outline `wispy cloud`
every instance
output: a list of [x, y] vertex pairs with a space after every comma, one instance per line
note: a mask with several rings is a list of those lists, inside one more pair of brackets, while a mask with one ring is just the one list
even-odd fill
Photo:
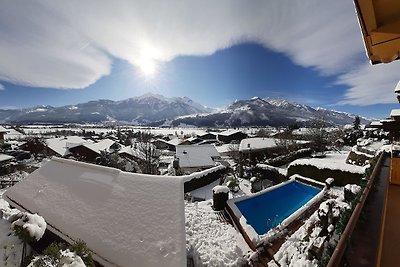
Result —
[[387, 66], [383, 72], [361, 63], [366, 61], [364, 54], [362, 41], [352, 1], [290, 0], [271, 1], [255, 0], [250, 2], [237, 0], [203, 1], [94, 1], [80, 1], [76, 0], [62, 1], [45, 0], [28, 2], [16, 0], [3, 3], [0, 12], [0, 80], [31, 86], [63, 88], [83, 88], [93, 83], [101, 77], [109, 74], [114, 57], [123, 59], [137, 66], [144, 55], [159, 61], [168, 61], [179, 55], [209, 55], [216, 51], [244, 41], [255, 41], [278, 52], [286, 53], [297, 65], [314, 68], [324, 75], [340, 75], [338, 82], [350, 87], [342, 103], [350, 104], [381, 103], [389, 101], [389, 97], [372, 98], [377, 83], [368, 83], [363, 77], [368, 78], [371, 73], [380, 80], [386, 82], [393, 79], [394, 65]]
[[380, 103], [380, 104], [395, 103], [397, 100], [394, 94], [394, 90], [400, 78], [399, 74], [400, 62], [396, 61], [388, 65], [379, 64], [381, 65], [372, 66], [368, 63], [364, 64], [353, 70], [340, 76], [337, 83], [350, 86], [350, 89], [346, 93], [344, 99], [338, 104], [346, 104], [363, 106]]
[[4, 85], [0, 84], [0, 91], [4, 91], [5, 89]]

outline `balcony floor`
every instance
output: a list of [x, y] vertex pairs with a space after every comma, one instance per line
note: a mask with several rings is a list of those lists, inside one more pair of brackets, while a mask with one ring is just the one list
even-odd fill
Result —
[[345, 261], [347, 262], [347, 266], [356, 267], [369, 267], [376, 266], [379, 248], [379, 243], [381, 232], [382, 219], [384, 208], [384, 202], [388, 184], [390, 157], [385, 155], [382, 166], [370, 191], [362, 212], [355, 228], [351, 236], [349, 245], [345, 257]]
[[390, 184], [388, 190], [387, 200], [386, 207], [386, 216], [384, 224], [382, 243], [381, 255], [380, 262], [377, 266], [399, 266], [400, 262], [400, 186], [396, 185]]

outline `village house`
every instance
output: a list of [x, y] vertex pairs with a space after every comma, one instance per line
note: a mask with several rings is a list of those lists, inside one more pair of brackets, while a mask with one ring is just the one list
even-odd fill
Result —
[[101, 151], [108, 152], [114, 152], [117, 147], [116, 142], [107, 138], [96, 143], [86, 143], [75, 146], [69, 149], [69, 151], [74, 158], [88, 162], [95, 163], [97, 158], [101, 156]]
[[248, 137], [248, 135], [239, 130], [228, 130], [218, 133], [218, 141], [219, 141], [226, 144], [231, 143], [233, 142], [238, 143], [242, 140]]
[[5, 135], [8, 131], [8, 130], [1, 126], [0, 127], [0, 144], [3, 144], [5, 139]]
[[203, 140], [212, 140], [217, 141], [217, 134], [210, 132], [206, 132], [206, 133], [198, 135], [197, 137]]

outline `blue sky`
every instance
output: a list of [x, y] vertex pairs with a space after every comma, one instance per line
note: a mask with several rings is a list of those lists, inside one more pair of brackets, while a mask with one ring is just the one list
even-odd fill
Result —
[[[221, 107], [230, 104], [236, 99], [247, 99], [254, 96], [265, 97], [278, 97], [317, 107], [321, 107], [354, 113], [373, 118], [382, 118], [387, 116], [392, 108], [398, 108], [393, 90], [399, 79], [397, 62], [385, 65], [371, 66], [366, 58], [353, 6], [351, 1], [320, 1], [314, 0], [290, 1], [256, 1], [251, 5], [245, 5], [240, 1], [220, 1], [216, 4], [171, 2], [173, 7], [157, 1], [150, 5], [139, 1], [116, 1], [111, 13], [108, 2], [70, 1], [66, 4], [58, 1], [6, 2], [0, 13], [0, 51], [0, 108], [17, 108], [44, 105], [60, 106], [100, 99], [121, 100], [150, 92], [170, 96], [186, 96], [206, 106]], [[91, 8], [94, 12], [86, 13], [87, 8]], [[16, 23], [13, 17], [22, 17]], [[326, 17], [337, 18], [326, 21]]]

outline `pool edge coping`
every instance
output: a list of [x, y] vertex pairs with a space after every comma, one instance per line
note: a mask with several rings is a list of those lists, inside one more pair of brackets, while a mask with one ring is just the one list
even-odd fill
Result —
[[[297, 182], [304, 184], [306, 184], [301, 181], [297, 181], [294, 177], [289, 180], [253, 194], [227, 200], [227, 204], [230, 210], [233, 214], [230, 216], [235, 216], [243, 229], [252, 241], [255, 242], [264, 241], [271, 238], [275, 237], [277, 233], [273, 233], [275, 228], [281, 231], [294, 221], [303, 213], [309, 208], [323, 198], [327, 189], [325, 185], [318, 194], [317, 194], [302, 206], [285, 219], [279, 224], [265, 233], [261, 235], [258, 234], [255, 229], [251, 225], [247, 223], [247, 220], [236, 205], [235, 203], [251, 198], [255, 197], [273, 190], [277, 189], [290, 183]], [[307, 185], [308, 186], [316, 188], [315, 186]], [[253, 233], [250, 233], [246, 230], [249, 230]], [[267, 233], [272, 232], [272, 235]]]

